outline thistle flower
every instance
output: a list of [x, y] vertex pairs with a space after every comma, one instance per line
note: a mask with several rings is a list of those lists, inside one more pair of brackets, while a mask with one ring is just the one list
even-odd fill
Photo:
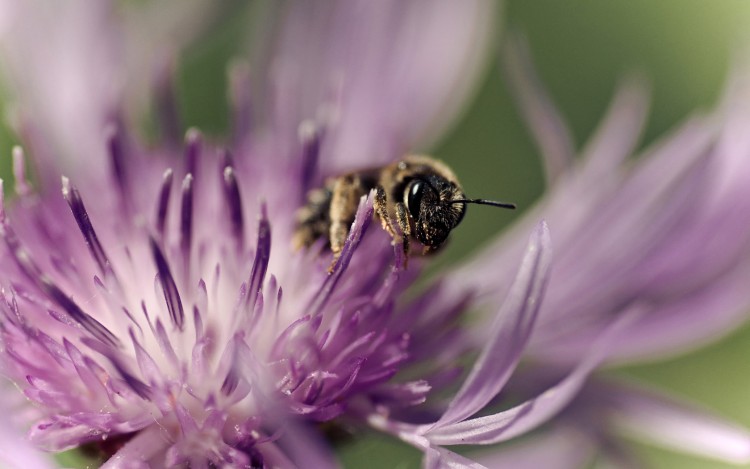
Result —
[[[240, 67], [233, 77], [236, 124], [233, 151], [205, 142], [197, 131], [189, 131], [181, 151], [170, 144], [150, 148], [128, 131], [121, 102], [129, 92], [124, 84], [112, 94], [93, 86], [88, 120], [68, 159], [55, 159], [65, 124], [55, 112], [44, 125], [35, 125], [35, 107], [21, 108], [43, 187], [35, 192], [27, 180], [24, 152], [18, 147], [13, 154], [17, 199], [0, 213], [4, 266], [0, 273], [3, 371], [34, 404], [31, 443], [53, 452], [92, 444], [109, 457], [104, 467], [249, 467], [329, 467], [335, 464], [312, 424], [344, 417], [392, 433], [426, 452], [426, 466], [474, 464], [441, 446], [463, 443], [490, 444], [534, 429], [572, 399], [588, 375], [605, 356], [606, 345], [628, 322], [619, 320], [596, 344], [593, 352], [550, 392], [499, 414], [472, 419], [504, 388], [531, 336], [546, 283], [550, 240], [545, 223], [535, 226], [507, 301], [493, 321], [489, 343], [475, 348], [457, 321], [473, 300], [467, 292], [446, 296], [439, 282], [406, 303], [403, 294], [420, 272], [416, 261], [405, 272], [403, 255], [384, 233], [368, 229], [373, 214], [372, 196], [361, 201], [340, 258], [328, 275], [329, 257], [290, 250], [295, 211], [308, 189], [347, 166], [398, 159], [429, 132], [438, 113], [443, 123], [472, 70], [479, 64], [491, 14], [488, 3], [350, 2], [293, 5], [268, 68], [274, 88], [260, 100], [261, 121], [250, 105], [246, 75]], [[457, 384], [460, 357], [479, 351], [480, 357], [449, 406], [427, 412], [436, 422], [425, 424], [410, 412], [431, 394]], [[107, 3], [107, 15], [92, 15], [98, 26], [67, 31], [85, 44], [100, 44], [98, 35], [119, 29], [97, 24], [117, 18]], [[436, 47], [445, 53], [438, 62], [424, 52]], [[33, 24], [38, 4], [27, 10], [24, 23]], [[61, 195], [49, 186], [62, 173]], [[162, 116], [176, 116], [165, 98]], [[110, 59], [96, 64], [111, 68]]]
[[[514, 260], [522, 233], [539, 216], [554, 224], [558, 247], [550, 275], [550, 284], [535, 332], [527, 351], [538, 366], [517, 379], [521, 394], [555, 381], [566, 363], [574, 363], [589, 352], [585, 346], [618, 316], [638, 314], [632, 328], [612, 343], [608, 362], [616, 364], [653, 360], [682, 353], [717, 339], [748, 318], [750, 292], [745, 286], [750, 270], [750, 209], [746, 183], [750, 177], [750, 144], [745, 131], [748, 124], [748, 70], [738, 70], [732, 75], [723, 104], [713, 114], [692, 117], [677, 130], [632, 159], [647, 112], [647, 92], [642, 78], [630, 78], [618, 91], [600, 128], [585, 147], [580, 158], [576, 158], [566, 126], [535, 75], [524, 43], [516, 36], [510, 42], [507, 65], [521, 103], [521, 109], [544, 157], [550, 188], [533, 211], [464, 266], [448, 274], [452, 288], [475, 287], [478, 303], [493, 305], [506, 294], [488, 282], [489, 274], [506, 275], [494, 266]], [[623, 433], [684, 451], [740, 464], [750, 461], [750, 435], [747, 430], [717, 418], [691, 404], [634, 382], [592, 379], [549, 431], [518, 452], [488, 456], [488, 465], [520, 460], [520, 452], [532, 455], [530, 467], [554, 463], [560, 467], [579, 467], [598, 451], [615, 460], [632, 458], [620, 438]]]

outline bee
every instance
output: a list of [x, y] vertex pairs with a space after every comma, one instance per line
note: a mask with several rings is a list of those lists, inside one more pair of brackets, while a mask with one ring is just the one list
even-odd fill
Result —
[[[326, 238], [333, 256], [332, 268], [342, 251], [361, 198], [372, 190], [376, 190], [373, 206], [375, 215], [395, 242], [402, 242], [404, 254], [408, 257], [412, 241], [422, 244], [422, 254], [426, 255], [437, 251], [446, 241], [450, 233], [462, 220], [466, 211], [466, 204], [479, 204], [511, 209], [515, 208], [514, 204], [481, 199], [468, 199], [452, 170], [442, 162], [427, 156], [417, 155], [408, 155], [401, 160], [385, 166], [352, 172], [327, 180], [324, 187], [312, 190], [308, 195], [307, 204], [298, 211], [293, 243], [296, 248], [310, 247], [317, 239]], [[394, 225], [394, 219], [399, 231]]]

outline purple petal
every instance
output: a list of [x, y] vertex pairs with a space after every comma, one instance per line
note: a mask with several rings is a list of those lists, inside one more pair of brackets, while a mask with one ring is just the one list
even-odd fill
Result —
[[[229, 212], [229, 220], [232, 232], [240, 248], [244, 245], [244, 221], [242, 199], [235, 169], [230, 165], [223, 167], [222, 173], [224, 189], [224, 194], [226, 201], [226, 205]], [[229, 154], [225, 155], [229, 160]]]
[[162, 377], [162, 373], [157, 364], [137, 339], [134, 332], [131, 327], [129, 333], [134, 350], [137, 363], [141, 374], [150, 385], [157, 386], [161, 384]]
[[[725, 276], [721, 282], [717, 282], [692, 294], [684, 294], [683, 298], [661, 306], [656, 314], [645, 314], [633, 328], [633, 337], [619, 339], [610, 361], [614, 363], [632, 363], [641, 361], [652, 361], [659, 358], [674, 356], [697, 348], [725, 335], [747, 319], [748, 299], [747, 290], [747, 279], [750, 275], [750, 268], [746, 266], [731, 275]], [[710, 320], [705, 319], [710, 313]]]
[[97, 236], [81, 197], [77, 189], [71, 185], [67, 177], [62, 177], [62, 193], [71, 210], [79, 228], [92, 255], [99, 267], [101, 273], [108, 273], [110, 270], [110, 263], [106, 254]]
[[29, 184], [26, 168], [26, 159], [24, 150], [19, 146], [14, 146], [12, 150], [12, 170], [14, 179], [16, 183], [15, 191], [18, 196], [23, 197], [29, 195], [32, 190]]
[[586, 356], [562, 381], [539, 396], [507, 410], [491, 415], [433, 428], [427, 434], [431, 442], [438, 445], [475, 444], [492, 444], [502, 442], [531, 431], [554, 416], [574, 398], [590, 374], [609, 355], [611, 342], [628, 331], [637, 316], [637, 311], [620, 317], [597, 339]]
[[508, 38], [504, 57], [507, 74], [510, 78], [509, 82], [519, 102], [520, 109], [542, 155], [548, 184], [552, 183], [573, 164], [575, 151], [571, 134], [564, 120], [550, 98], [545, 91], [533, 67], [528, 49], [528, 45], [522, 36], [515, 34]]
[[619, 386], [611, 389], [610, 397], [614, 398], [616, 409], [613, 417], [615, 426], [629, 435], [648, 442], [662, 445], [683, 452], [736, 464], [747, 464], [750, 460], [750, 432], [746, 429], [731, 423], [695, 406], [652, 391], [630, 387]]
[[178, 329], [182, 330], [184, 326], [184, 311], [182, 302], [179, 291], [171, 272], [169, 264], [160, 247], [154, 239], [149, 238], [152, 256], [158, 272], [158, 279], [162, 289], [165, 301], [171, 321]]
[[192, 174], [187, 174], [183, 180], [181, 190], [180, 219], [180, 245], [186, 264], [186, 269], [188, 269], [188, 263], [193, 234], [193, 204], [194, 194], [193, 183], [194, 179]]
[[57, 420], [51, 419], [38, 422], [33, 426], [29, 432], [28, 437], [34, 446], [43, 450], [57, 452], [72, 449], [80, 445], [84, 442], [100, 439], [106, 433], [88, 424], [77, 422], [73, 422], [68, 419], [64, 421]]
[[275, 60], [269, 67], [274, 71], [272, 78], [278, 89], [275, 94], [274, 111], [281, 127], [286, 128], [289, 136], [295, 135], [301, 123], [307, 119], [318, 120], [327, 129], [321, 161], [327, 163], [324, 172], [363, 163], [376, 164], [391, 160], [439, 135], [441, 130], [452, 121], [478, 73], [488, 47], [490, 26], [495, 14], [492, 2], [470, 0], [457, 3], [449, 1], [428, 2], [424, 1], [402, 2], [389, 0], [374, 2], [348, 1], [294, 2], [288, 11]]
[[339, 258], [336, 262], [331, 273], [325, 280], [322, 286], [313, 299], [309, 308], [313, 316], [318, 315], [326, 304], [336, 285], [347, 268], [355, 251], [357, 248], [372, 219], [373, 213], [373, 203], [375, 190], [374, 190], [360, 200], [359, 206], [346, 241]]
[[170, 338], [160, 319], [157, 318], [154, 334], [160, 349], [162, 353], [174, 370], [179, 370], [179, 360], [171, 343]]
[[488, 467], [495, 468], [536, 469], [540, 468], [575, 469], [587, 467], [594, 456], [594, 448], [590, 439], [570, 428], [562, 427], [556, 427], [552, 429], [532, 436], [524, 441], [472, 455], [475, 459]]
[[[3, 421], [0, 427], [0, 467], [11, 469], [33, 468], [38, 469], [51, 469], [56, 467], [52, 460], [45, 454], [33, 447], [25, 437], [11, 422]], [[7, 415], [5, 408], [2, 414]]]
[[423, 469], [487, 469], [484, 465], [464, 457], [449, 450], [442, 448], [434, 448], [430, 447], [425, 452], [425, 457], [423, 465]]
[[517, 366], [524, 348], [528, 341], [539, 310], [547, 279], [550, 262], [550, 243], [548, 226], [542, 221], [531, 236], [526, 252], [513, 285], [492, 326], [488, 341], [459, 392], [455, 395], [448, 408], [436, 425], [441, 427], [461, 421], [479, 411], [496, 396], [506, 383]]
[[5, 225], [0, 228], [0, 234], [4, 239], [10, 252], [18, 265], [24, 273], [31, 280], [45, 293], [48, 298], [64, 310], [68, 317], [74, 321], [103, 343], [113, 346], [120, 346], [120, 340], [99, 321], [87, 313], [74, 301], [49, 279], [34, 261], [22, 245], [17, 236], [10, 226]]
[[284, 423], [284, 433], [279, 441], [279, 445], [283, 447], [286, 453], [297, 465], [297, 467], [304, 467], [326, 469], [334, 469], [340, 467], [336, 461], [335, 457], [327, 443], [320, 438], [320, 435], [310, 430], [305, 426], [292, 421]]
[[253, 305], [260, 294], [263, 286], [270, 257], [271, 245], [271, 227], [268, 219], [266, 206], [263, 204], [260, 211], [261, 215], [258, 225], [258, 230], [255, 256], [248, 285], [249, 285], [247, 300], [248, 304]]
[[173, 176], [173, 172], [170, 168], [164, 171], [162, 179], [162, 183], [157, 200], [156, 229], [163, 240], [164, 237], [164, 232], [167, 219]]
[[145, 469], [151, 467], [146, 462], [155, 455], [164, 450], [171, 444], [171, 438], [160, 425], [155, 424], [141, 431], [124, 445], [121, 449], [102, 465], [100, 469]]
[[[20, 102], [22, 113], [22, 134], [30, 135], [35, 156], [43, 162], [35, 165], [50, 188], [58, 176], [53, 169], [63, 167], [71, 174], [77, 173], [77, 169], [85, 168], [84, 173], [101, 177], [105, 175], [106, 153], [104, 131], [121, 93], [122, 81], [119, 77], [122, 54], [118, 47], [120, 26], [114, 19], [112, 1], [95, 2], [76, 0], [63, 4], [39, 0], [25, 2], [3, 2], [0, 6], [0, 15], [4, 16], [4, 23], [0, 28], [1, 51], [12, 88]], [[76, 109], [76, 119], [70, 119], [70, 108]], [[80, 157], [80, 148], [87, 148], [85, 159]]]
[[649, 90], [644, 78], [637, 76], [631, 76], [624, 80], [620, 85], [611, 101], [606, 115], [582, 152], [585, 163], [584, 170], [590, 174], [586, 177], [610, 177], [616, 174], [618, 166], [634, 152], [647, 118], [649, 107]]
[[84, 355], [71, 343], [67, 339], [63, 339], [63, 343], [66, 351], [74, 365], [77, 373], [86, 387], [93, 393], [98, 390], [102, 391], [106, 394], [106, 389], [103, 383], [97, 376], [95, 372], [87, 363]]

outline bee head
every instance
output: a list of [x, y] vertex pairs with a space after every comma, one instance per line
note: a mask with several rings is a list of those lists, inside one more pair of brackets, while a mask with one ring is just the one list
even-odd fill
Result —
[[444, 244], [451, 230], [455, 228], [462, 220], [466, 211], [466, 204], [471, 203], [514, 209], [516, 205], [482, 199], [467, 199], [458, 184], [438, 175], [429, 175], [424, 177], [416, 178], [409, 182], [404, 193], [404, 202], [412, 219], [413, 236], [430, 251], [435, 250]]
[[457, 226], [463, 218], [466, 208], [465, 203], [454, 203], [456, 199], [464, 199], [464, 195], [460, 187], [455, 183], [436, 175], [429, 176], [412, 180], [407, 186], [405, 196], [405, 204], [412, 218], [413, 234], [416, 239], [426, 247], [436, 249], [445, 242], [451, 230]]

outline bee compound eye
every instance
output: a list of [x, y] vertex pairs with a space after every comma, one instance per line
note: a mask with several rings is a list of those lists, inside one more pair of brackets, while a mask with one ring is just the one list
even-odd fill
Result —
[[421, 202], [423, 197], [424, 189], [424, 183], [418, 180], [410, 184], [408, 191], [407, 200], [407, 207], [409, 211], [413, 218], [417, 219], [419, 217]]

